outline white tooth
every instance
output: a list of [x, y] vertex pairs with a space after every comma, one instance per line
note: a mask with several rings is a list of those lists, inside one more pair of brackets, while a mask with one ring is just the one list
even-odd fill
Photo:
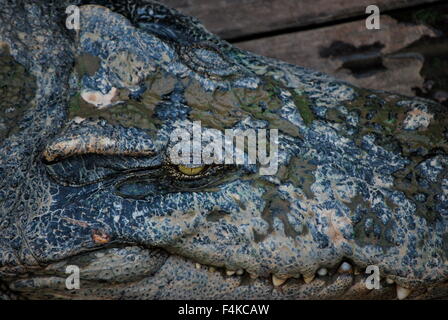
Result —
[[213, 267], [209, 267], [209, 271], [211, 272], [215, 272], [217, 270]]
[[236, 272], [236, 274], [240, 276], [244, 274], [244, 270], [242, 269], [238, 269]]
[[340, 267], [339, 270], [340, 273], [348, 273], [352, 271], [352, 266], [347, 262], [343, 262]]
[[227, 276], [231, 276], [235, 274], [235, 271], [229, 270], [226, 271]]
[[249, 273], [250, 278], [253, 279], [257, 279], [258, 277], [258, 275]]
[[195, 265], [196, 269], [201, 269], [201, 264], [197, 263]]
[[287, 279], [283, 279], [276, 277], [278, 276], [272, 275], [273, 286], [274, 285], [276, 287], [280, 286], [285, 283]]
[[396, 282], [392, 279], [388, 278], [386, 278], [386, 283], [389, 284], [393, 284]]
[[328, 272], [326, 268], [320, 268], [317, 272], [317, 273], [319, 276], [323, 276], [327, 275]]
[[304, 280], [305, 283], [308, 284], [312, 282], [314, 280], [315, 276], [314, 274], [309, 276], [305, 275], [303, 276]]
[[398, 285], [396, 287], [397, 296], [398, 300], [403, 300], [407, 298], [410, 295], [411, 291], [410, 289], [405, 288]]

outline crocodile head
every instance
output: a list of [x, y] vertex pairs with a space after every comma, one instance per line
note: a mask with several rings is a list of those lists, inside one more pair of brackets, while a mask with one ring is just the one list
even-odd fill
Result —
[[[319, 73], [240, 50], [209, 33], [195, 20], [154, 2], [136, 5], [130, 1], [108, 8], [97, 5], [80, 5], [80, 28], [73, 37], [34, 3], [19, 9], [6, 5], [0, 15], [15, 28], [2, 30], [0, 40], [5, 43], [0, 72], [7, 97], [0, 112], [2, 142], [0, 157], [0, 276], [4, 291], [29, 298], [272, 298], [397, 298], [430, 298], [447, 296], [448, 255], [448, 117], [442, 107], [429, 101], [361, 89]], [[238, 136], [254, 133], [259, 161], [261, 149], [269, 151], [272, 162], [250, 161], [247, 155], [238, 161], [182, 163], [174, 161], [171, 152], [180, 138], [201, 136], [204, 140], [187, 144], [187, 149], [204, 151], [215, 140], [228, 147], [224, 135], [230, 128]], [[68, 266], [76, 266], [80, 272], [80, 289], [66, 289]], [[366, 285], [367, 271], [378, 271], [376, 288]], [[228, 150], [244, 155], [251, 148], [231, 143]], [[23, 78], [8, 80], [12, 70]], [[203, 133], [214, 133], [207, 142]]]

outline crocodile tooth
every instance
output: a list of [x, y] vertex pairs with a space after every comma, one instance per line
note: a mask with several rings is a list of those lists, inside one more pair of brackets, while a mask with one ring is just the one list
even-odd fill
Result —
[[258, 275], [249, 273], [250, 278], [253, 279], [257, 279], [258, 277]]
[[215, 272], [216, 270], [216, 268], [214, 267], [209, 267], [209, 271], [211, 272]]
[[393, 284], [396, 282], [392, 279], [388, 278], [386, 278], [386, 283], [389, 284]]
[[195, 264], [195, 268], [199, 270], [200, 268], [201, 270], [201, 264], [197, 263]]
[[304, 281], [307, 284], [311, 283], [314, 279], [315, 277], [314, 273], [313, 275], [303, 275]]
[[321, 276], [326, 276], [328, 272], [326, 268], [320, 268], [317, 272], [318, 275]]
[[343, 262], [339, 268], [339, 270], [338, 268], [339, 273], [351, 273], [353, 270], [352, 265], [347, 262]]
[[279, 278], [275, 275], [272, 275], [273, 286], [278, 287], [285, 283], [287, 279], [285, 278]]
[[244, 270], [242, 269], [238, 269], [236, 272], [237, 275], [240, 276], [244, 274]]
[[398, 300], [403, 300], [407, 298], [410, 295], [411, 291], [410, 289], [402, 287], [398, 285], [396, 287], [397, 296]]
[[227, 276], [233, 276], [235, 273], [235, 271], [229, 270], [226, 271]]

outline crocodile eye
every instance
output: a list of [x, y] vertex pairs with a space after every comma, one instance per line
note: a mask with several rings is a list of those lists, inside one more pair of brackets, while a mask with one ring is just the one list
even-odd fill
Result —
[[201, 173], [205, 168], [205, 166], [190, 167], [182, 165], [178, 165], [178, 170], [182, 173], [189, 176], [195, 176]]

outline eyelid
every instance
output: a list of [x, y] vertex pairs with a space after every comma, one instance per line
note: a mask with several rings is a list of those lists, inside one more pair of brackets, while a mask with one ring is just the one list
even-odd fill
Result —
[[125, 156], [147, 156], [151, 157], [156, 155], [156, 149], [150, 137], [145, 132], [138, 132], [134, 129], [122, 128], [114, 128], [111, 126], [93, 126], [88, 124], [86, 125], [75, 125], [69, 128], [60, 136], [47, 145], [42, 155], [44, 161], [51, 162], [77, 155], [91, 154]]
[[119, 140], [113, 140], [106, 136], [88, 136], [86, 137], [74, 136], [65, 139], [61, 139], [56, 141], [51, 144], [44, 150], [43, 155], [44, 160], [48, 162], [52, 162], [56, 160], [62, 159], [77, 155], [88, 154], [114, 155], [119, 156], [154, 156], [155, 154], [154, 150], [150, 148], [146, 149], [140, 145], [135, 147], [130, 144], [123, 145]]

